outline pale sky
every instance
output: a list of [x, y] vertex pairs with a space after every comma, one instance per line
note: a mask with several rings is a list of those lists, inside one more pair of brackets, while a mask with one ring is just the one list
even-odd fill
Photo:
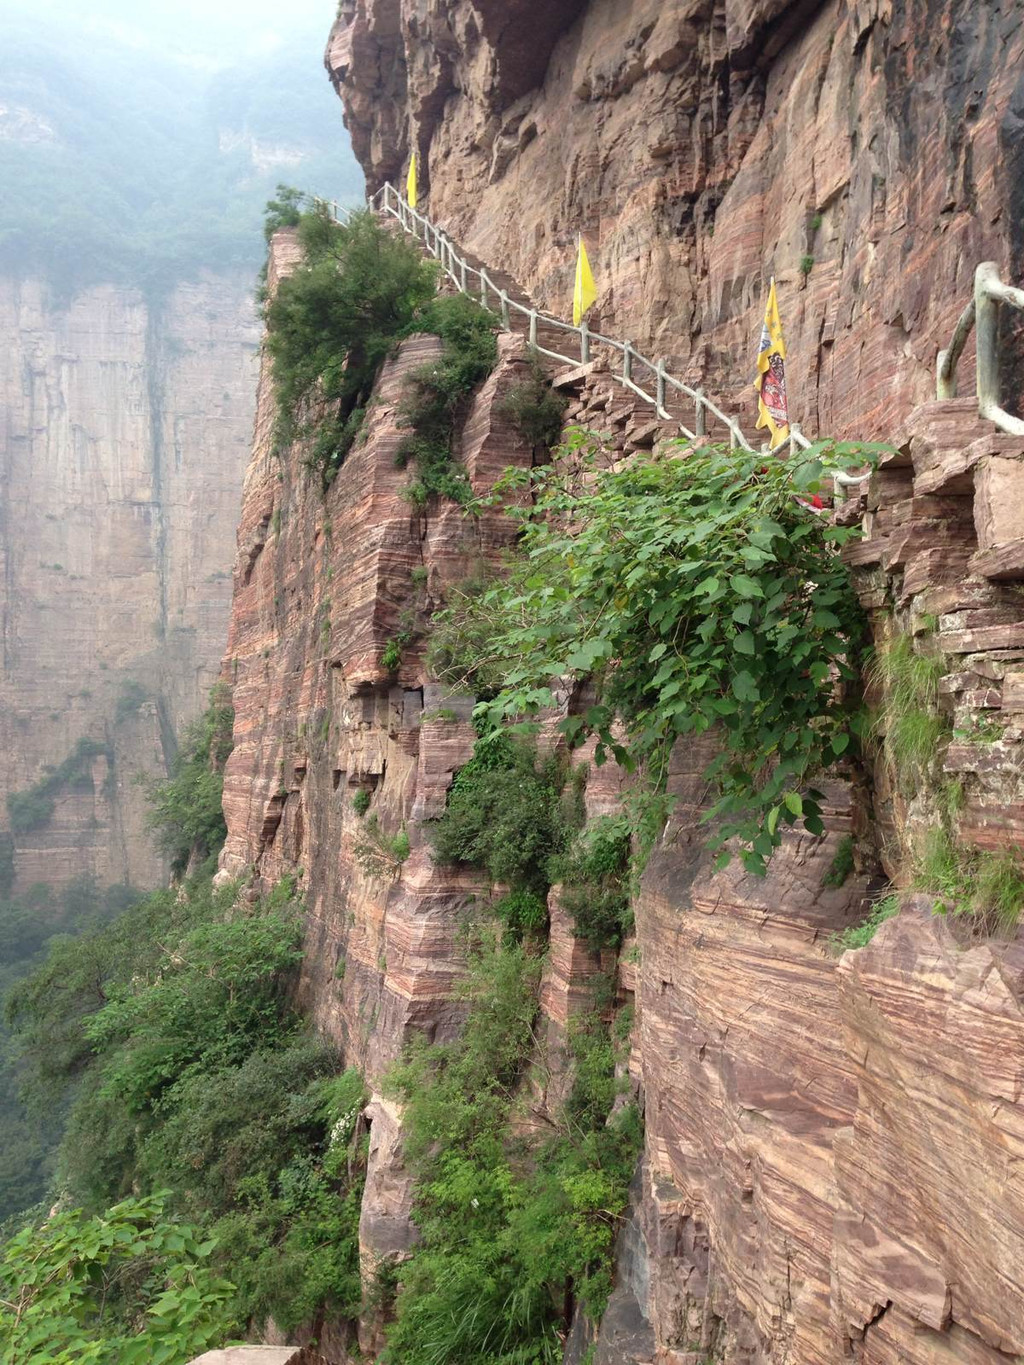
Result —
[[232, 0], [86, 0], [0, 0], [0, 42], [4, 18], [17, 20], [21, 28], [26, 18], [58, 21], [79, 30], [115, 31], [120, 39], [145, 48], [155, 44], [166, 54], [233, 63], [244, 56], [265, 54], [277, 44], [290, 40], [310, 41], [314, 52], [325, 45], [336, 11], [336, 0]]

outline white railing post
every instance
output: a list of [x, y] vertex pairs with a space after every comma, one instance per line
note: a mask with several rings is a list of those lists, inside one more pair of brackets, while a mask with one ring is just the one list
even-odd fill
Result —
[[799, 424], [794, 422], [790, 424], [789, 449], [789, 454], [791, 459], [798, 451], [801, 432]]
[[480, 275], [481, 287], [480, 298], [481, 306], [486, 309], [488, 305], [487, 278], [485, 271], [481, 268]]
[[538, 315], [536, 309], [531, 309], [529, 316], [529, 344], [536, 347], [537, 341], [537, 331]]
[[465, 293], [468, 292], [467, 271], [467, 264], [464, 258], [460, 258], [459, 262], [461, 269], [461, 278], [460, 287], [461, 291]]
[[975, 276], [975, 318], [976, 340], [977, 392], [979, 414], [986, 416], [991, 409], [999, 407], [998, 323], [998, 304], [987, 286], [993, 278], [998, 280], [998, 268], [994, 262], [986, 262], [978, 265]]
[[632, 343], [627, 341], [624, 345], [623, 354], [623, 380], [628, 383], [632, 381], [632, 364], [633, 350]]
[[656, 405], [659, 415], [665, 410], [666, 382], [666, 376], [665, 361], [663, 357], [658, 360], [656, 371]]
[[510, 318], [509, 299], [506, 291], [501, 291], [500, 296], [500, 308], [502, 325], [504, 330], [511, 331]]
[[695, 435], [698, 437], [704, 437], [707, 433], [707, 414], [703, 399], [703, 390], [699, 388], [696, 390], [695, 409]]
[[582, 318], [579, 330], [581, 347], [581, 363], [586, 364], [590, 361], [590, 337], [588, 325], [585, 317]]

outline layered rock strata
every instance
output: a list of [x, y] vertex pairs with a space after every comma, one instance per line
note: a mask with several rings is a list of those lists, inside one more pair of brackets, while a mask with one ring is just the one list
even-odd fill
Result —
[[[998, 1361], [1024, 1353], [1024, 1205], [1014, 1175], [1024, 1153], [1022, 946], [1011, 938], [967, 940], [932, 912], [932, 899], [911, 898], [865, 949], [836, 956], [834, 936], [863, 919], [886, 879], [906, 877], [915, 837], [935, 814], [934, 793], [900, 793], [883, 743], [870, 786], [852, 767], [827, 778], [824, 839], [790, 833], [764, 881], [713, 868], [700, 825], [707, 752], [677, 753], [671, 783], [679, 802], [640, 887], [636, 937], [617, 963], [621, 1000], [637, 1000], [631, 1067], [645, 1101], [646, 1152], [620, 1248], [618, 1287], [596, 1340], [581, 1319], [566, 1349], [575, 1362], [591, 1339], [597, 1362], [703, 1363]], [[420, 824], [440, 812], [453, 773], [473, 750], [467, 703], [432, 684], [422, 658], [429, 613], [453, 582], [509, 545], [514, 527], [494, 508], [476, 520], [445, 504], [416, 515], [401, 494], [408, 476], [395, 467], [397, 406], [410, 370], [436, 353], [436, 339], [416, 336], [384, 368], [364, 441], [355, 446], [326, 497], [302, 465], [302, 448], [273, 455], [273, 395], [266, 372], [261, 380], [255, 455], [247, 476], [226, 675], [234, 681], [237, 744], [226, 774], [226, 874], [298, 875], [310, 909], [302, 992], [313, 1018], [371, 1080], [370, 1159], [360, 1232], [366, 1267], [405, 1253], [414, 1237], [399, 1108], [380, 1093], [380, 1078], [414, 1032], [442, 1040], [459, 1027], [460, 926], [489, 893], [476, 877], [434, 865]], [[1017, 802], [1015, 748], [1015, 549], [1002, 508], [1013, 506], [1024, 461], [960, 402], [921, 408], [862, 497], [836, 514], [864, 520], [865, 537], [849, 553], [878, 640], [898, 628], [935, 629], [942, 650], [961, 659], [941, 685], [958, 729], [1002, 705], [1012, 721], [999, 736], [950, 744], [944, 763], [964, 779], [963, 837], [986, 849], [1012, 834]], [[540, 992], [549, 1071], [534, 1099], [539, 1114], [558, 1104], [566, 1089], [565, 1029], [597, 973], [616, 968], [576, 940], [555, 889], [551, 899], [551, 953]], [[502, 415], [500, 400], [525, 365], [522, 338], [503, 337], [499, 366], [475, 399], [458, 445], [476, 492], [487, 492], [501, 468], [531, 460]], [[598, 367], [555, 375], [574, 416], [607, 428], [613, 455], [644, 449], [651, 438], [642, 410], [620, 415], [622, 393]], [[381, 875], [367, 877], [356, 854], [368, 831], [351, 800], [363, 790], [384, 833], [407, 829], [412, 854]], [[607, 766], [587, 785], [590, 814], [616, 810], [624, 777]], [[860, 867], [842, 886], [829, 885], [840, 840], [856, 835]], [[413, 636], [391, 674], [380, 663], [388, 641]], [[287, 235], [276, 240], [270, 276], [296, 258]], [[380, 1347], [377, 1325], [364, 1324], [363, 1349]]]
[[[224, 804], [229, 833], [220, 864], [224, 876], [252, 875], [265, 887], [287, 873], [298, 878], [308, 913], [300, 996], [312, 1019], [369, 1081], [369, 1159], [361, 1223], [361, 1246], [368, 1279], [382, 1257], [402, 1257], [413, 1242], [410, 1181], [402, 1163], [402, 1113], [380, 1082], [414, 1035], [441, 1042], [459, 1029], [465, 1007], [458, 1001], [467, 920], [479, 920], [495, 891], [473, 872], [434, 864], [424, 824], [442, 813], [453, 775], [474, 751], [473, 698], [447, 695], [424, 665], [430, 615], [453, 585], [497, 562], [515, 540], [516, 525], [499, 507], [484, 507], [470, 515], [454, 503], [435, 501], [421, 514], [404, 496], [411, 477], [394, 459], [403, 434], [396, 413], [413, 371], [438, 354], [438, 338], [418, 335], [404, 340], [379, 377], [363, 431], [327, 492], [305, 465], [301, 443], [277, 453], [273, 433], [276, 405], [268, 366], [263, 369], [258, 392], [255, 450], [246, 478], [224, 678], [233, 686], [236, 743], [225, 772]], [[594, 977], [615, 970], [614, 955], [593, 953], [577, 939], [555, 893], [552, 899], [552, 950], [540, 991], [546, 1065], [531, 1103], [538, 1121], [563, 1102], [568, 1082], [566, 1031], [573, 1016], [592, 1009]], [[458, 429], [455, 451], [477, 496], [487, 494], [508, 467], [530, 467], [534, 455], [502, 408], [510, 389], [530, 374], [523, 337], [502, 335], [497, 366], [472, 399]], [[584, 801], [591, 816], [617, 809], [623, 775], [609, 766], [588, 784]], [[410, 840], [409, 858], [366, 872], [365, 847], [404, 828]], [[298, 259], [294, 239], [283, 232], [271, 244], [270, 285]], [[596, 373], [566, 380], [583, 404], [607, 402], [606, 377]], [[382, 661], [388, 643], [403, 640], [399, 665], [390, 671]], [[375, 1324], [367, 1322], [360, 1340], [368, 1353], [381, 1344]], [[360, 815], [352, 798], [367, 792], [370, 808]], [[624, 980], [620, 999], [632, 999], [632, 984]]]
[[839, 835], [854, 832], [897, 886], [909, 882], [928, 833], [939, 826], [943, 774], [959, 783], [958, 838], [980, 850], [1020, 847], [1021, 731], [1015, 709], [1022, 650], [1019, 591], [1008, 581], [1024, 573], [993, 503], [1012, 509], [1024, 488], [1024, 446], [985, 429], [967, 401], [926, 405], [914, 413], [864, 494], [842, 516], [863, 515], [864, 537], [847, 550], [880, 648], [898, 630], [930, 636], [947, 669], [939, 690], [954, 734], [931, 781], [903, 784], [884, 735], [876, 747], [869, 806], [863, 790], [837, 779], [828, 789], [827, 838], [789, 835], [764, 881], [713, 871], [695, 828], [701, 802], [700, 757], [679, 757], [672, 781], [681, 801], [648, 870], [637, 907], [641, 1073], [646, 1094], [647, 1156], [639, 1212], [646, 1277], [639, 1308], [653, 1327], [659, 1365], [686, 1365], [704, 1358], [727, 1361], [998, 1362], [1024, 1354], [1024, 1195], [1014, 1171], [1024, 1149], [1024, 939], [995, 925], [960, 923], [935, 913], [937, 896], [911, 895], [864, 949], [834, 957], [828, 940], [867, 911], [864, 876], [832, 889], [825, 876]]
[[[165, 870], [144, 828], [145, 803], [135, 773], [166, 771], [177, 731], [201, 710], [216, 674], [229, 614], [231, 549], [251, 429], [257, 323], [247, 279], [213, 277], [177, 288], [157, 309], [132, 290], [102, 285], [63, 303], [38, 282], [0, 279], [0, 527], [2, 663], [0, 670], [0, 792], [22, 792], [68, 758], [82, 737], [106, 747], [114, 763], [98, 757], [87, 780], [59, 789], [53, 819], [15, 838], [16, 891], [39, 881], [59, 885], [88, 874], [101, 883], [157, 884]], [[0, 801], [0, 826], [8, 817]]]
[[[379, 1080], [416, 1029], [437, 1040], [451, 1035], [462, 1015], [452, 996], [462, 968], [459, 928], [475, 898], [487, 892], [477, 878], [433, 865], [420, 823], [442, 811], [452, 774], [472, 753], [475, 736], [466, 699], [447, 699], [425, 673], [423, 625], [446, 588], [512, 542], [512, 526], [495, 510], [470, 520], [452, 503], [419, 515], [403, 495], [410, 477], [395, 465], [401, 434], [395, 413], [410, 373], [439, 352], [438, 338], [418, 335], [407, 339], [383, 369], [364, 430], [326, 495], [296, 446], [277, 456], [273, 436], [276, 405], [268, 367], [258, 385], [255, 453], [246, 476], [225, 676], [233, 687], [236, 744], [225, 773], [224, 805], [229, 834], [220, 865], [229, 874], [252, 870], [266, 884], [292, 872], [305, 892], [308, 924], [301, 993], [315, 1024], [365, 1073], [376, 1094], [366, 1113], [372, 1128], [361, 1241], [370, 1274], [377, 1259], [404, 1251], [411, 1239], [409, 1182], [401, 1167], [399, 1112], [379, 1094]], [[522, 342], [503, 342], [500, 364], [475, 399], [461, 432], [459, 452], [476, 492], [486, 492], [509, 463], [529, 463], [529, 457], [497, 404], [524, 365]], [[362, 872], [356, 853], [372, 822], [386, 837], [407, 828], [411, 855], [375, 877]], [[290, 235], [280, 233], [271, 248], [271, 284], [297, 259]], [[399, 666], [391, 672], [380, 661], [389, 640], [408, 637]], [[370, 796], [369, 814], [359, 816], [352, 800], [359, 791]]]
[[[491, 265], [512, 272], [544, 308], [569, 315], [577, 231], [585, 234], [599, 286], [597, 329], [665, 355], [721, 399], [748, 407], [767, 280], [776, 277], [786, 334], [792, 414], [809, 431], [870, 439], [890, 437], [897, 419], [934, 392], [934, 360], [970, 295], [975, 264], [991, 258], [1014, 280], [1024, 268], [1021, 216], [1024, 95], [1020, 81], [1024, 33], [1014, 0], [979, 5], [966, 0], [596, 0], [529, 7], [529, 13], [489, 0], [453, 5], [434, 0], [343, 0], [325, 57], [371, 190], [389, 179], [400, 186], [411, 147], [419, 152], [421, 197], [430, 217]], [[1020, 391], [1020, 365], [1007, 374], [1006, 392]]]

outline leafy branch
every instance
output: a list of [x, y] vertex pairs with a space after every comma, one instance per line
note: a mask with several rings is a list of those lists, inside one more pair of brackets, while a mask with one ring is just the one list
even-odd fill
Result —
[[[559, 463], [507, 478], [497, 497], [527, 485], [531, 495], [510, 513], [521, 520], [520, 552], [506, 573], [473, 600], [469, 627], [453, 607], [438, 621], [452, 671], [470, 679], [479, 665], [498, 694], [478, 706], [479, 718], [494, 727], [523, 722], [554, 703], [553, 682], [589, 683], [591, 699], [560, 723], [571, 748], [595, 736], [598, 765], [612, 757], [628, 770], [664, 773], [673, 743], [714, 732], [717, 753], [705, 772], [715, 794], [705, 819], [714, 826], [713, 847], [738, 839], [747, 869], [761, 874], [785, 827], [800, 822], [811, 834], [822, 834], [821, 794], [812, 784], [815, 775], [846, 754], [859, 730], [858, 680], [865, 622], [839, 551], [859, 531], [829, 524], [810, 503], [830, 469], [863, 465], [883, 448], [822, 442], [788, 464], [752, 452], [683, 446], [612, 469], [594, 436], [577, 429]], [[494, 634], [483, 640], [480, 622], [493, 623]], [[469, 651], [458, 657], [460, 639]]]

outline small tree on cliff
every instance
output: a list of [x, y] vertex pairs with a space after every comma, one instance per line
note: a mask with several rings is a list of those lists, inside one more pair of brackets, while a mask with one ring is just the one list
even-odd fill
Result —
[[209, 707], [185, 732], [167, 780], [163, 782], [149, 782], [147, 794], [150, 805], [146, 826], [155, 834], [158, 847], [170, 858], [172, 873], [182, 875], [191, 863], [200, 863], [216, 855], [224, 843], [226, 831], [222, 808], [223, 769], [232, 748], [233, 711], [227, 687], [219, 683], [211, 690]]
[[[415, 247], [384, 229], [369, 211], [355, 214], [346, 225], [335, 222], [324, 205], [302, 214], [298, 226], [304, 257], [302, 266], [281, 282], [266, 308], [267, 346], [272, 359], [278, 404], [278, 441], [290, 441], [317, 428], [318, 436], [313, 458], [328, 483], [353, 440], [381, 364], [398, 339], [411, 329], [418, 310], [435, 296], [436, 268], [424, 261]], [[314, 397], [328, 405], [327, 419], [309, 408]]]

